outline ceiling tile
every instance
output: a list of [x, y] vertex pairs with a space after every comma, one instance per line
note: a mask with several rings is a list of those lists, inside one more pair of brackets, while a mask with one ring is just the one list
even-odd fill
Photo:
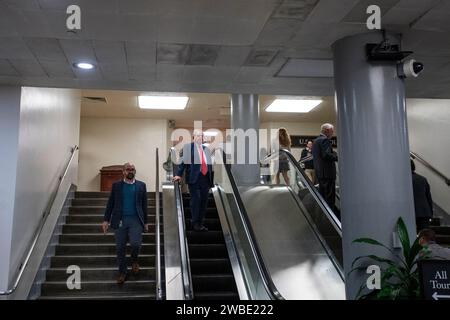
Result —
[[136, 65], [128, 65], [128, 75], [130, 80], [136, 80], [155, 81], [156, 79], [156, 66], [143, 65], [139, 65], [135, 64]]
[[298, 20], [294, 19], [279, 19], [273, 18], [268, 20], [263, 29], [259, 35], [256, 41], [256, 45], [282, 45], [289, 41], [293, 36], [297, 30], [301, 27], [302, 22]]
[[245, 63], [246, 66], [266, 66], [270, 65], [270, 64], [277, 54], [279, 50], [267, 49], [255, 49], [251, 51], [246, 60]]
[[272, 16], [272, 17], [277, 18], [299, 19], [303, 21], [307, 18], [319, 1], [320, 0], [305, 0], [301, 1], [285, 0], [276, 10]]
[[22, 38], [10, 37], [0, 37], [0, 58], [5, 58], [28, 59], [34, 59], [34, 56], [25, 43]]
[[215, 66], [240, 66], [244, 63], [252, 48], [249, 46], [222, 46], [219, 51]]
[[20, 76], [20, 75], [11, 64], [8, 60], [4, 59], [0, 59], [0, 76]]
[[192, 65], [214, 65], [217, 58], [220, 47], [212, 45], [200, 45], [194, 44], [190, 45], [189, 56], [185, 64]]
[[37, 0], [2, 0], [11, 8], [29, 10], [39, 10], [40, 8], [39, 4]]
[[320, 0], [316, 7], [312, 11], [306, 20], [309, 22], [322, 23], [326, 24], [331, 23], [337, 23], [341, 21], [352, 9], [360, 0], [338, 0], [340, 1], [332, 0]]
[[352, 10], [344, 17], [343, 22], [361, 23], [365, 24], [369, 15], [366, 13], [368, 6], [375, 4], [380, 7], [381, 11], [381, 15], [382, 17], [393, 7], [401, 0], [379, 0], [375, 2], [372, 0], [360, 0], [360, 2], [354, 6]]
[[56, 78], [67, 78], [74, 79], [75, 77], [72, 69], [67, 63], [55, 61], [48, 61], [42, 60], [44, 61], [40, 61], [41, 65], [49, 76], [49, 77]]
[[183, 76], [183, 80], [184, 82], [195, 83], [199, 82], [202, 83], [208, 83], [212, 77], [214, 68], [210, 66], [185, 66]]
[[95, 54], [99, 63], [105, 63], [122, 65], [126, 65], [126, 61], [125, 44], [124, 42], [114, 41], [94, 41], [93, 45], [94, 45]]
[[75, 40], [63, 39], [59, 41], [62, 48], [69, 62], [73, 64], [74, 63], [82, 61], [91, 63], [96, 64], [97, 62], [95, 53], [93, 48], [92, 41], [84, 40]]
[[333, 77], [333, 60], [324, 60], [302, 59], [290, 59], [283, 66], [276, 75], [276, 77]]
[[156, 43], [154, 42], [131, 41], [127, 41], [125, 44], [126, 53], [127, 57], [127, 61], [129, 65], [156, 65]]
[[189, 46], [184, 44], [158, 43], [157, 50], [157, 63], [168, 64], [185, 64], [189, 56]]
[[104, 78], [113, 80], [116, 79], [127, 80], [128, 78], [128, 70], [126, 65], [124, 64], [105, 63], [101, 63], [100, 62], [99, 67]]
[[9, 59], [10, 62], [14, 67], [22, 76], [27, 77], [45, 77], [47, 76], [44, 71], [40, 64], [34, 59], [33, 60], [17, 59]]
[[66, 57], [60, 46], [58, 41], [56, 39], [42, 38], [24, 38], [25, 42], [29, 48], [33, 53], [37, 59], [41, 61], [45, 60], [46, 61], [64, 62], [68, 63]]

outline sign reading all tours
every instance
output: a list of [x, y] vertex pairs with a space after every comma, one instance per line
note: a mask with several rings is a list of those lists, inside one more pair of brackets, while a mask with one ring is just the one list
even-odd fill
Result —
[[423, 260], [419, 262], [419, 269], [421, 284], [423, 298], [427, 300], [450, 300], [450, 261], [444, 260]]
[[[291, 135], [291, 147], [294, 148], [304, 148], [309, 140], [314, 141], [317, 137], [318, 136], [313, 136], [295, 135]], [[333, 148], [337, 148], [337, 139], [336, 137], [332, 137], [331, 139]]]

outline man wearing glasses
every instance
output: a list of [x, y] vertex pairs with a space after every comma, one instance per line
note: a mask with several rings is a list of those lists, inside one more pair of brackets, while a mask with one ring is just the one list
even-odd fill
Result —
[[145, 183], [135, 179], [136, 170], [134, 164], [126, 163], [123, 167], [123, 180], [113, 183], [112, 190], [108, 202], [104, 217], [104, 221], [102, 225], [103, 232], [106, 233], [109, 226], [114, 230], [116, 243], [117, 260], [119, 272], [117, 283], [122, 285], [125, 281], [127, 276], [126, 247], [128, 238], [131, 250], [132, 273], [136, 276], [139, 272], [138, 256], [142, 242], [142, 235], [143, 231], [148, 232], [147, 215], [147, 192]]

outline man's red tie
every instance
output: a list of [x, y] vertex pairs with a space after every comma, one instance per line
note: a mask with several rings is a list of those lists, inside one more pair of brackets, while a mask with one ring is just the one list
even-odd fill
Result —
[[201, 162], [201, 173], [204, 175], [206, 175], [208, 170], [207, 167], [206, 161], [204, 153], [203, 148], [201, 145], [199, 148], [200, 152]]

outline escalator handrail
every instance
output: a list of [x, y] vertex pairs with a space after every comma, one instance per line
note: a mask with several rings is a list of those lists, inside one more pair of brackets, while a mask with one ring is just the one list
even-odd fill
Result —
[[450, 186], [450, 179], [421, 157], [416, 153], [412, 151], [410, 151], [410, 155], [411, 159], [416, 160], [417, 160], [428, 169], [438, 176], [438, 177], [444, 181], [447, 186]]
[[242, 200], [240, 196], [238, 188], [233, 175], [231, 171], [231, 165], [226, 163], [226, 153], [222, 150], [223, 164], [226, 172], [231, 185], [234, 197], [235, 198], [241, 219], [243, 221], [244, 229], [246, 236], [250, 242], [250, 246], [256, 262], [260, 276], [263, 281], [263, 284], [267, 292], [272, 300], [286, 300], [284, 298], [276, 287], [273, 281], [267, 268], [260, 250], [259, 246], [256, 241], [255, 242], [256, 237], [250, 222], [249, 218]]
[[[280, 149], [279, 152], [286, 154], [289, 160], [292, 164], [300, 173], [302, 177], [303, 182], [306, 186], [311, 194], [316, 198], [317, 202], [322, 208], [326, 215], [338, 234], [342, 237], [342, 228], [341, 223], [332, 210], [326, 202], [307, 176], [303, 169], [295, 158], [289, 150], [285, 149]], [[263, 161], [267, 161], [276, 157], [280, 155], [277, 153], [272, 153], [265, 157]]]
[[156, 253], [156, 299], [161, 301], [163, 297], [162, 286], [161, 258], [160, 220], [160, 201], [159, 178], [159, 148], [156, 148], [155, 156], [156, 158], [156, 163], [155, 186], [155, 219]]
[[[184, 215], [183, 199], [181, 190], [181, 186], [178, 181], [174, 181], [175, 203], [177, 214], [178, 230], [180, 246], [181, 269], [181, 273], [183, 284], [184, 300], [191, 300], [194, 298], [192, 278], [190, 264], [188, 244], [186, 232], [186, 227]], [[170, 151], [172, 159], [176, 159], [175, 148], [171, 148]], [[173, 172], [175, 172], [175, 162], [171, 162], [173, 163]]]
[[280, 152], [285, 153], [288, 157], [290, 161], [293, 165], [300, 173], [303, 179], [302, 179], [305, 184], [309, 190], [313, 195], [326, 214], [327, 218], [329, 219], [333, 226], [342, 238], [342, 228], [340, 220], [336, 216], [333, 211], [326, 202], [325, 200], [319, 192], [314, 186], [304, 171], [300, 166], [290, 151], [285, 149], [280, 149]]

